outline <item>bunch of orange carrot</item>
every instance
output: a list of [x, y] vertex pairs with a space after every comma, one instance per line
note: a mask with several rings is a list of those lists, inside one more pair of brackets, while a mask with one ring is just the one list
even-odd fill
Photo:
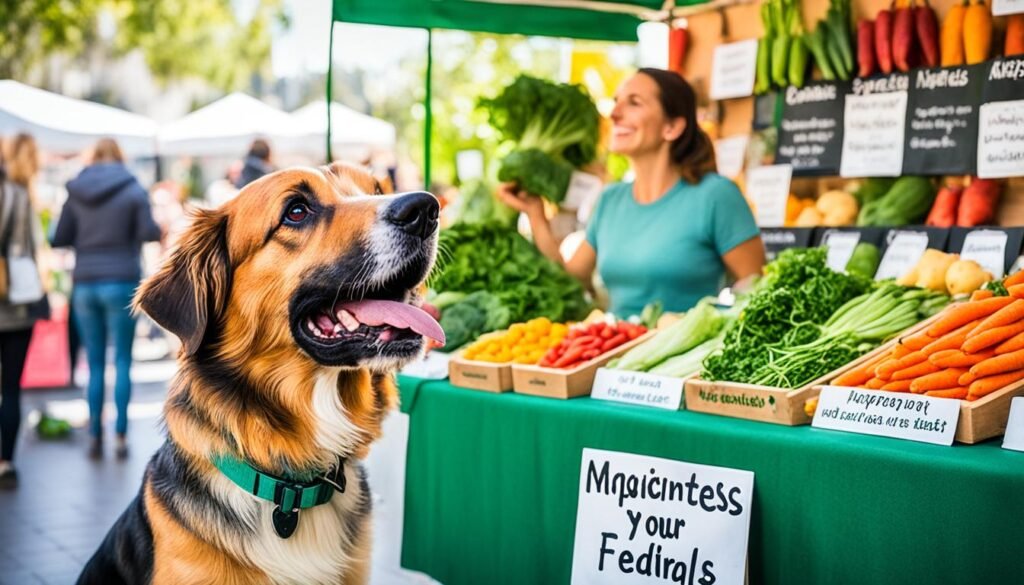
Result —
[[1005, 278], [1003, 284], [1010, 296], [997, 296], [990, 290], [977, 290], [968, 301], [949, 307], [926, 329], [900, 339], [889, 352], [868, 361], [836, 378], [831, 385], [916, 393], [939, 397], [975, 400], [1024, 379], [1024, 270]]

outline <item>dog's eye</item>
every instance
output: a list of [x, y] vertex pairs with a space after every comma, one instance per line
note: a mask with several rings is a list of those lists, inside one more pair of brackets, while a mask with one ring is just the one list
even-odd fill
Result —
[[307, 205], [303, 203], [293, 203], [288, 207], [288, 211], [285, 215], [285, 220], [290, 223], [300, 223], [308, 217], [310, 211]]

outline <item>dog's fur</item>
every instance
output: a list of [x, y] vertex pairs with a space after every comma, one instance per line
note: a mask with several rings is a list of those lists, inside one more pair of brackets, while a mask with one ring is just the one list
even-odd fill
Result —
[[[258, 180], [219, 209], [199, 212], [177, 248], [159, 272], [140, 286], [135, 305], [181, 339], [180, 369], [172, 383], [163, 414], [169, 438], [149, 463], [139, 495], [121, 516], [79, 578], [83, 584], [162, 584], [366, 583], [369, 568], [370, 496], [359, 461], [379, 434], [382, 417], [398, 400], [391, 373], [422, 350], [423, 338], [408, 334], [386, 343], [374, 337], [350, 340], [325, 350], [305, 335], [303, 315], [339, 300], [378, 298], [416, 303], [415, 292], [434, 263], [437, 230], [421, 238], [404, 233], [386, 220], [387, 207], [403, 196], [383, 196], [380, 182], [358, 168], [336, 164], [327, 167], [281, 171]], [[225, 452], [275, 476], [324, 472], [344, 456], [347, 488], [325, 504], [301, 511], [296, 532], [286, 540], [275, 534], [271, 518], [274, 504], [251, 495], [220, 473], [210, 459]], [[312, 214], [299, 226], [283, 221], [297, 200], [307, 201]]]

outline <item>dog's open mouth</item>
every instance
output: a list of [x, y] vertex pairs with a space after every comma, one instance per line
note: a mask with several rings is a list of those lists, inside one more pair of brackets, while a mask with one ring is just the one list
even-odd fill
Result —
[[358, 339], [370, 343], [376, 342], [381, 344], [422, 336], [444, 343], [444, 333], [437, 321], [431, 316], [420, 308], [404, 302], [384, 300], [364, 300], [338, 303], [328, 311], [324, 311], [307, 317], [304, 326], [316, 339], [326, 343], [351, 339]]

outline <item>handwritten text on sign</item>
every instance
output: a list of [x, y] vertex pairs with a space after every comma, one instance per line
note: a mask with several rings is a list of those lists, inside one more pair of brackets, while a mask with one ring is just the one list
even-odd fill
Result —
[[1005, 257], [1005, 252], [1008, 236], [1006, 232], [995, 230], [976, 230], [966, 235], [960, 255], [962, 259], [975, 261], [996, 278], [1000, 278], [1004, 275]]
[[993, 178], [1024, 176], [1024, 100], [1018, 100], [983, 104], [980, 109], [977, 160], [978, 177]]
[[1019, 13], [1024, 13], [1024, 0], [993, 0], [992, 7], [992, 12], [994, 16], [1000, 16]]
[[840, 174], [844, 176], [864, 177], [885, 176], [899, 176], [902, 171], [905, 123], [905, 118], [908, 96], [906, 90], [897, 92], [861, 95], [848, 95], [845, 103], [843, 145]]
[[744, 166], [745, 155], [749, 139], [749, 135], [743, 135], [716, 140], [714, 144], [715, 150], [718, 174], [730, 178], [736, 178], [741, 174]]
[[755, 76], [757, 49], [757, 40], [748, 40], [729, 44], [719, 45], [714, 49], [712, 64], [710, 98], [716, 100], [752, 96]]
[[646, 373], [600, 368], [596, 374], [591, 394], [592, 398], [672, 410], [678, 410], [681, 403], [684, 382], [682, 378], [676, 378]]
[[756, 218], [758, 226], [765, 227], [780, 227], [784, 225], [787, 198], [789, 194], [793, 168], [789, 165], [773, 165], [755, 168], [747, 171], [746, 186], [747, 194], [756, 209]]
[[849, 232], [833, 231], [829, 231], [824, 236], [821, 244], [827, 248], [827, 253], [826, 262], [828, 267], [837, 272], [844, 272], [846, 267], [853, 255], [855, 248], [860, 241], [861, 233], [854, 231]]
[[960, 400], [937, 398], [927, 396], [827, 386], [822, 390], [812, 425], [815, 427], [945, 445], [952, 445], [959, 416]]
[[658, 583], [674, 583], [682, 585], [742, 585], [744, 577], [754, 473], [750, 472], [593, 449], [583, 449], [571, 584], [576, 585], [634, 585]]
[[927, 249], [929, 241], [928, 234], [924, 232], [904, 231], [897, 231], [886, 249], [875, 276], [876, 280], [901, 277], [914, 267]]

